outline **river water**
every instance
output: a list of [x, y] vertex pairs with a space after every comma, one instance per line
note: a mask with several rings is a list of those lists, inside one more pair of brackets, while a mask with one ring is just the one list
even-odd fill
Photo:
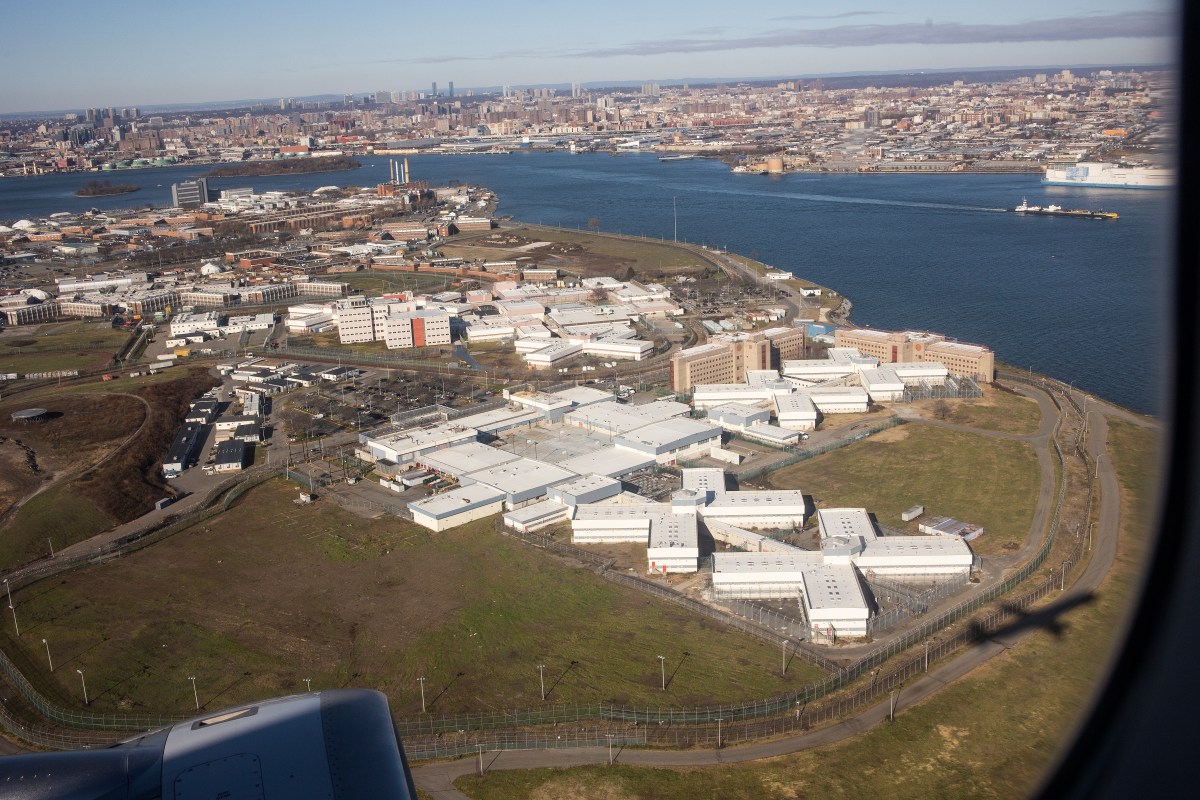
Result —
[[[1164, 350], [1163, 296], [1171, 272], [1166, 257], [1171, 206], [1170, 192], [1043, 186], [1031, 175], [736, 175], [719, 161], [702, 159], [662, 163], [650, 154], [517, 153], [509, 155], [409, 156], [410, 177], [441, 186], [452, 180], [487, 186], [500, 196], [500, 213], [531, 222], [583, 228], [595, 217], [602, 230], [705, 243], [748, 255], [845, 294], [854, 302], [853, 323], [880, 328], [929, 330], [992, 347], [1001, 361], [1051, 375], [1139, 412], [1158, 413], [1162, 400], [1160, 357]], [[101, 176], [115, 182], [139, 184], [143, 190], [129, 195], [79, 200], [72, 193], [95, 174], [0, 179], [0, 222], [64, 211], [170, 204], [170, 184], [201, 173], [204, 166], [119, 171]], [[257, 190], [311, 189], [326, 185], [371, 185], [388, 179], [387, 158], [365, 157], [361, 169], [336, 173], [211, 180], [212, 189], [252, 186]], [[1118, 211], [1118, 221], [1032, 217], [1002, 212], [1025, 198], [1031, 203]]]

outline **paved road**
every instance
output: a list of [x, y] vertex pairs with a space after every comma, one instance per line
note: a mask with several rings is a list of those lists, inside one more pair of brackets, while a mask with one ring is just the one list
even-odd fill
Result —
[[[889, 698], [833, 726], [781, 739], [718, 750], [671, 751], [657, 750], [621, 750], [616, 757], [621, 764], [641, 766], [704, 766], [744, 762], [799, 752], [843, 741], [881, 724], [889, 715]], [[1111, 568], [1117, 548], [1120, 507], [1119, 487], [1115, 470], [1107, 453], [1107, 423], [1101, 410], [1089, 407], [1090, 433], [1085, 447], [1096, 461], [1100, 490], [1094, 554], [1078, 580], [1056, 604], [1065, 609], [1094, 592], [1101, 584]], [[1017, 643], [1040, 627], [1036, 613], [980, 643], [904, 687], [896, 702], [898, 713], [915, 705]], [[609, 756], [607, 748], [585, 748], [568, 750], [530, 751], [503, 751], [483, 754], [484, 766], [486, 770], [576, 766], [607, 763]], [[470, 800], [452, 786], [453, 779], [478, 770], [479, 759], [473, 757], [426, 765], [413, 769], [416, 784], [436, 800]]]

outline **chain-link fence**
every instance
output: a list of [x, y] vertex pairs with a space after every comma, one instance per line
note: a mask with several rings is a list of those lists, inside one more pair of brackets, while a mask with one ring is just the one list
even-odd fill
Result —
[[974, 380], [968, 377], [947, 377], [943, 383], [933, 383], [922, 380], [905, 386], [902, 402], [910, 402], [931, 399], [974, 399], [982, 397], [982, 389]]
[[[258, 467], [256, 472], [226, 481], [213, 488], [196, 508], [175, 516], [152, 528], [130, 534], [86, 553], [47, 559], [8, 574], [7, 579], [11, 588], [17, 589], [42, 579], [132, 553], [222, 513], [241, 495], [264, 482], [283, 473], [283, 468]], [[24, 700], [32, 706], [47, 722], [71, 728], [131, 732], [143, 731], [173, 723], [179, 718], [168, 715], [143, 715], [120, 713], [107, 714], [61, 708], [43, 696], [5, 653], [0, 652], [0, 669]], [[20, 731], [9, 728], [10, 732], [20, 736]], [[0, 723], [6, 723], [8, 719], [0, 715]]]
[[[1012, 622], [1021, 620], [1035, 603], [1066, 588], [1066, 576], [1083, 560], [1086, 538], [1080, 537], [1060, 567], [1018, 596], [972, 620], [974, 612], [1024, 583], [1048, 559], [1060, 526], [1066, 487], [1061, 480], [1054, 510], [1042, 544], [1032, 559], [1005, 579], [926, 621], [848, 664], [839, 664], [802, 645], [791, 643], [795, 653], [829, 671], [822, 680], [781, 695], [742, 703], [692, 708], [631, 708], [605, 704], [398, 718], [395, 725], [413, 759], [450, 756], [491, 749], [603, 746], [620, 733], [627, 744], [681, 747], [722, 746], [804, 730], [845, 717], [875, 699], [900, 690], [906, 680], [928, 670], [931, 662], [951, 655], [961, 647], [990, 638]], [[722, 612], [657, 583], [610, 570], [604, 558], [545, 536], [508, 530], [506, 534], [594, 565], [605, 579], [658, 596], [766, 640], [782, 645], [787, 656], [788, 640], [752, 622]], [[0, 665], [24, 696], [48, 721], [68, 727], [132, 731], [168, 725], [174, 718], [119, 714], [97, 715], [60, 709], [44, 699], [5, 656], [0, 655]], [[1059, 471], [1065, 472], [1065, 459], [1057, 438], [1061, 429], [1060, 417], [1051, 440]], [[249, 486], [238, 484], [219, 505], [226, 507]], [[0, 721], [20, 736], [22, 726], [9, 715], [0, 715]], [[849, 692], [843, 689], [866, 675], [870, 679]], [[192, 525], [201, 514], [177, 521], [172, 525]], [[923, 649], [899, 659], [909, 648], [922, 645]], [[24, 583], [35, 579], [35, 569], [23, 576]], [[575, 731], [554, 730], [574, 723]], [[968, 619], [950, 634], [942, 632]], [[506, 731], [479, 736], [482, 731]], [[215, 506], [201, 513], [216, 513]], [[94, 557], [81, 557], [80, 565]]]
[[763, 475], [841, 448], [892, 427], [903, 424], [904, 420], [896, 416], [891, 417], [861, 428], [848, 435], [834, 440], [813, 445], [806, 444], [796, 447], [780, 448], [759, 440], [754, 440], [755, 446], [763, 446], [778, 450], [784, 450], [792, 453], [789, 457], [755, 469], [738, 473], [738, 480], [743, 482], [755, 480]]

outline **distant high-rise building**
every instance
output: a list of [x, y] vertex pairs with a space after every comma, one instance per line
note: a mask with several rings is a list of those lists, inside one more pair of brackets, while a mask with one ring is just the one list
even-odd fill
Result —
[[453, 99], [455, 91], [454, 86], [454, 82], [450, 81], [448, 84], [448, 97]]
[[140, 116], [140, 110], [136, 107], [132, 107], [130, 110], [130, 115], [132, 119], [138, 119]]
[[278, 102], [278, 107], [281, 111], [286, 109], [286, 98], [280, 98]]
[[92, 127], [88, 125], [75, 125], [70, 128], [68, 132], [68, 138], [72, 145], [77, 147], [92, 139]]
[[207, 178], [200, 177], [172, 185], [172, 205], [181, 208], [198, 208], [208, 201], [208, 195]]
[[580, 86], [578, 82], [572, 82], [571, 87], [571, 97], [578, 98], [581, 94], [580, 90]]
[[510, 96], [511, 91], [509, 85], [503, 85], [502, 90], [502, 97], [507, 98]]
[[865, 127], [870, 128], [878, 128], [880, 125], [881, 116], [879, 111], [869, 107], [865, 112]]
[[89, 108], [85, 110], [85, 120], [89, 122], [94, 122], [96, 118], [95, 109]]
[[379, 90], [375, 94], [375, 104], [387, 104], [391, 102], [392, 97], [391, 92]]
[[438, 97], [438, 92], [437, 83], [435, 80], [431, 85], [431, 97]]

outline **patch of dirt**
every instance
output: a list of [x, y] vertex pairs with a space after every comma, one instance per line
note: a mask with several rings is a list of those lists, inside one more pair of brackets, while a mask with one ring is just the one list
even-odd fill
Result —
[[888, 429], [875, 434], [869, 437], [869, 441], [888, 443], [892, 443], [902, 441], [908, 438], [910, 432], [906, 425], [900, 425]]
[[623, 781], [606, 781], [599, 783], [587, 782], [583, 779], [574, 777], [563, 777], [543, 783], [530, 796], [531, 800], [631, 800], [637, 796], [630, 791]]
[[203, 369], [193, 368], [179, 380], [145, 386], [133, 392], [149, 404], [150, 413], [138, 435], [100, 468], [85, 475], [78, 482], [79, 491], [105, 513], [121, 522], [127, 522], [151, 510], [158, 499], [172, 493], [161, 475], [161, 463], [192, 401], [220, 382]]
[[0, 437], [0, 516], [10, 509], [18, 500], [36, 489], [43, 479], [36, 462], [36, 457], [30, 449], [15, 439]]

